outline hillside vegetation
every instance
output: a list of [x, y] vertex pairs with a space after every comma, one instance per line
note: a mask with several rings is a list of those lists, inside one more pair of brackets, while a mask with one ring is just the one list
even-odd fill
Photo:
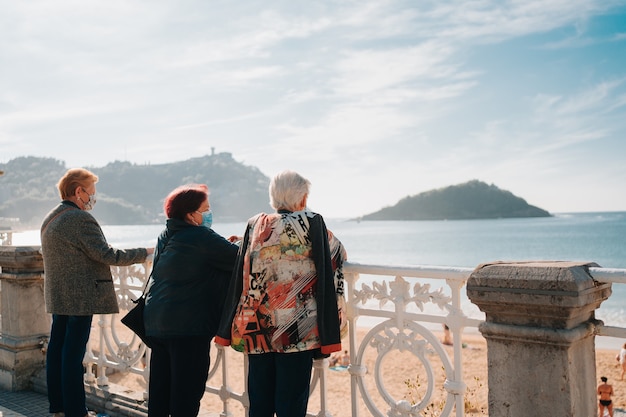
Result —
[[363, 216], [362, 220], [443, 220], [466, 219], [484, 219], [530, 217], [550, 217], [550, 213], [545, 210], [528, 204], [525, 200], [495, 186], [477, 180], [473, 180], [466, 183], [433, 190], [406, 197], [393, 206], [384, 208], [376, 212]]
[[[99, 176], [97, 187], [97, 203], [92, 213], [103, 224], [116, 224], [120, 225], [164, 223], [162, 204], [166, 195], [177, 186], [189, 183], [206, 183], [210, 189], [210, 200], [216, 221], [243, 221], [260, 211], [270, 211], [268, 192], [269, 179], [256, 168], [247, 166], [235, 161], [230, 153], [219, 153], [173, 163], [153, 165], [148, 164], [142, 165], [116, 161], [102, 167], [86, 167]], [[0, 165], [5, 174], [0, 179], [0, 217], [19, 218], [22, 227], [39, 227], [46, 213], [60, 202], [56, 184], [68, 168], [63, 161], [50, 158], [20, 157]]]
[[[100, 179], [97, 185], [97, 204], [92, 212], [102, 224], [119, 225], [163, 223], [165, 219], [162, 208], [164, 198], [171, 190], [180, 185], [190, 183], [206, 183], [211, 191], [210, 200], [216, 221], [244, 221], [260, 211], [274, 211], [269, 205], [268, 189], [269, 179], [258, 168], [245, 165], [234, 160], [230, 153], [218, 153], [173, 163], [152, 165], [146, 164], [141, 165], [117, 161], [102, 167], [86, 167], [98, 175]], [[364, 216], [362, 220], [427, 220], [478, 219], [551, 216], [547, 211], [527, 204], [525, 200], [495, 186], [475, 180], [467, 183], [429, 191], [402, 199], [395, 205]], [[0, 178], [0, 218], [20, 218], [20, 227], [38, 228], [47, 212], [60, 201], [56, 184], [69, 167], [63, 162], [52, 158], [20, 157], [0, 165], [0, 170], [5, 172]]]

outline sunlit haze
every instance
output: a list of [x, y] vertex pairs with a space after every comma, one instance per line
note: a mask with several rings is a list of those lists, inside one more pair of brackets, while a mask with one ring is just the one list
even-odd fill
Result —
[[21, 156], [53, 157], [69, 166], [101, 167], [116, 160], [151, 165], [180, 161], [217, 152], [230, 152], [235, 160], [260, 169], [268, 177], [283, 169], [295, 169], [313, 182], [308, 206], [328, 217], [354, 217], [372, 212], [410, 195], [475, 179], [503, 188], [552, 213], [626, 210], [626, 1], [601, 0], [449, 1], [210, 1], [116, 0], [96, 1], [4, 1], [0, 15], [0, 163]]

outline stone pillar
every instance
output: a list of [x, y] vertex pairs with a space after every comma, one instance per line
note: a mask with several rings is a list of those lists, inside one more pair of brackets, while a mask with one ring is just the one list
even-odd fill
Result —
[[481, 265], [474, 270], [467, 283], [467, 295], [486, 315], [486, 320], [478, 328], [487, 340], [488, 358], [489, 417], [522, 417], [533, 416], [588, 417], [597, 415], [595, 352], [595, 311], [611, 293], [611, 284], [595, 282], [588, 272], [588, 267], [598, 266], [592, 263], [554, 262], [513, 262]]
[[43, 290], [43, 259], [39, 247], [28, 247], [0, 246], [0, 389], [15, 391], [30, 388], [30, 377], [45, 366], [45, 356], [42, 349], [49, 336], [51, 319], [46, 312]]

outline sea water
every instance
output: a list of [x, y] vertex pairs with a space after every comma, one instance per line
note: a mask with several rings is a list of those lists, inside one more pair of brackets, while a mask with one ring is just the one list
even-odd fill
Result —
[[[550, 260], [595, 262], [601, 267], [626, 269], [626, 212], [598, 212], [594, 213], [566, 213], [544, 218], [529, 218], [482, 220], [430, 221], [355, 221], [336, 219], [326, 219], [327, 226], [343, 243], [352, 262], [393, 266], [421, 265], [466, 267], [473, 268], [482, 263], [497, 261]], [[103, 230], [110, 244], [115, 247], [125, 248], [154, 246], [164, 225], [147, 225], [119, 226], [103, 225]], [[626, 327], [626, 285], [615, 284], [610, 299], [605, 301], [596, 313], [597, 318], [605, 321], [607, 325]], [[217, 216], [212, 228], [225, 237], [232, 235], [241, 236], [245, 230], [245, 222], [222, 223]], [[13, 245], [39, 245], [39, 230], [16, 233], [13, 237]], [[621, 342], [616, 340], [615, 345], [620, 346]]]

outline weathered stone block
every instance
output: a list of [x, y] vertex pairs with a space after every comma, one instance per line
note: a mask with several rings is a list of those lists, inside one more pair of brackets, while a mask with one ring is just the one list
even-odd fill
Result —
[[549, 262], [522, 262], [486, 264], [478, 266], [467, 281], [467, 295], [486, 314], [486, 321], [478, 327], [487, 341], [488, 359], [489, 416], [522, 417], [547, 414], [565, 417], [588, 417], [596, 413], [595, 374], [595, 311], [611, 293], [611, 284], [595, 282], [586, 269], [595, 263]]

